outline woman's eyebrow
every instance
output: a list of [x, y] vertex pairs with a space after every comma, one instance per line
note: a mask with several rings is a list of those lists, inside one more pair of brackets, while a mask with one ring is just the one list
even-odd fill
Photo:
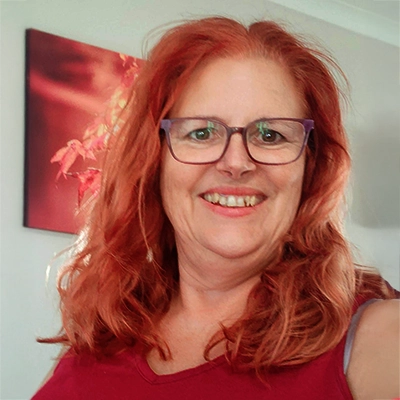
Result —
[[[189, 116], [181, 118], [194, 118], [205, 119], [214, 120], [222, 123], [228, 126], [233, 126], [233, 124], [227, 123], [229, 122], [225, 119], [215, 115], [196, 114], [194, 115]], [[264, 119], [277, 118], [279, 117], [277, 117], [264, 115], [260, 115], [260, 116], [253, 118], [245, 124], [242, 124], [242, 126], [245, 126], [252, 122]]]

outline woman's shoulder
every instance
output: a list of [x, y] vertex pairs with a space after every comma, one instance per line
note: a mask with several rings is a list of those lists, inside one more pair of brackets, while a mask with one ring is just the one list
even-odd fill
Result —
[[355, 400], [372, 399], [391, 399], [399, 396], [399, 384], [400, 328], [400, 300], [395, 299], [391, 300], [382, 300], [371, 303], [363, 310], [355, 332], [354, 342], [351, 353], [347, 376], [348, 381]]
[[132, 367], [133, 357], [132, 352], [128, 350], [124, 352], [113, 356], [98, 359], [90, 355], [75, 355], [70, 352], [61, 357], [48, 379], [33, 397], [32, 400], [48, 400], [53, 399], [78, 400], [91, 398], [112, 400], [110, 399], [122, 399], [126, 398], [126, 393], [121, 391], [115, 383], [127, 382], [131, 383], [132, 379]]

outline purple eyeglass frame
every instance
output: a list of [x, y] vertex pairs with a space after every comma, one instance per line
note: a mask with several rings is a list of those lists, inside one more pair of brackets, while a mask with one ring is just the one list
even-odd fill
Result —
[[[229, 145], [232, 134], [238, 133], [242, 136], [243, 144], [250, 159], [258, 164], [269, 165], [284, 165], [292, 163], [299, 159], [305, 148], [309, 137], [310, 132], [314, 129], [314, 120], [310, 119], [286, 118], [262, 118], [251, 122], [244, 127], [231, 127], [220, 121], [212, 118], [192, 117], [184, 118], [162, 119], [160, 123], [160, 129], [165, 132], [168, 147], [170, 152], [174, 159], [181, 163], [195, 165], [213, 164], [219, 161], [225, 154]], [[256, 123], [263, 121], [294, 121], [302, 124], [304, 128], [304, 137], [302, 146], [298, 155], [294, 160], [283, 163], [270, 163], [258, 161], [251, 155], [247, 145], [246, 134], [247, 129], [250, 124]], [[224, 149], [220, 157], [214, 161], [204, 162], [191, 162], [183, 161], [176, 157], [172, 148], [170, 136], [170, 127], [174, 121], [179, 121], [182, 120], [203, 120], [217, 123], [225, 127], [228, 135]]]

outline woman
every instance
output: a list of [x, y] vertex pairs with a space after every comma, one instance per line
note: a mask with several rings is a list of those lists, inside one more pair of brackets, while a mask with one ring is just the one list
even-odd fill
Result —
[[336, 67], [331, 60], [271, 22], [257, 22], [248, 27], [227, 18], [209, 18], [182, 24], [166, 33], [152, 51], [137, 81], [127, 110], [127, 122], [113, 143], [104, 163], [101, 192], [88, 222], [85, 239], [61, 279], [60, 288], [63, 328], [59, 336], [45, 341], [64, 344], [67, 350], [50, 379], [33, 399], [254, 399], [350, 399], [395, 398], [398, 394], [399, 306], [394, 292], [377, 273], [354, 266], [348, 245], [340, 232], [339, 212], [349, 167], [348, 145], [341, 119], [338, 88], [328, 66]]

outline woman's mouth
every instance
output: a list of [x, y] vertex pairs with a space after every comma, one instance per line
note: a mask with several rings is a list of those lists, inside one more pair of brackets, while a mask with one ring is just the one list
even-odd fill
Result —
[[258, 195], [246, 195], [242, 196], [234, 195], [225, 195], [217, 193], [206, 193], [202, 196], [204, 200], [210, 203], [219, 205], [223, 207], [253, 207], [257, 205], [263, 201], [265, 197]]

